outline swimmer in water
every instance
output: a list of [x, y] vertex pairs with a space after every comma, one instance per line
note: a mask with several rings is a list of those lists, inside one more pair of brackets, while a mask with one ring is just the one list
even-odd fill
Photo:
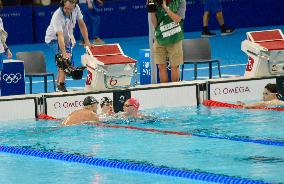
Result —
[[73, 125], [82, 124], [85, 122], [92, 124], [89, 122], [99, 122], [99, 118], [97, 114], [98, 104], [99, 104], [97, 100], [93, 97], [92, 96], [88, 96], [84, 99], [83, 104], [83, 109], [77, 110], [68, 115], [68, 117], [63, 121], [62, 125], [64, 126], [68, 126]]
[[241, 105], [243, 105], [243, 108], [249, 109], [259, 107], [275, 107], [284, 106], [284, 99], [282, 95], [278, 93], [276, 84], [272, 84], [270, 83], [266, 85], [263, 92], [263, 101], [247, 104], [241, 102], [237, 102]]
[[100, 104], [101, 110], [102, 111], [100, 115], [114, 115], [113, 102], [109, 97], [103, 97], [101, 100]]

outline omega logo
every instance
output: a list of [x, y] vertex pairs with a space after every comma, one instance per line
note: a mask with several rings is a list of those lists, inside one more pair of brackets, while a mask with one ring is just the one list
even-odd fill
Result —
[[66, 108], [64, 109], [69, 108], [79, 107], [83, 106], [83, 101], [76, 101], [78, 100], [71, 102], [64, 101], [66, 102], [55, 102], [54, 104], [54, 108], [57, 109]]
[[235, 86], [237, 87], [227, 88], [222, 88], [224, 89], [216, 88], [214, 90], [214, 95], [219, 95], [234, 94], [242, 93], [251, 92], [248, 86]]

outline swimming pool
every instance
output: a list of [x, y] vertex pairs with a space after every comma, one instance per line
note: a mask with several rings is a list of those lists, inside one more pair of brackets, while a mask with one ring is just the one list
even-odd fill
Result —
[[[191, 180], [180, 177], [162, 175], [154, 172], [150, 174], [141, 170], [127, 170], [114, 167], [99, 167], [76, 162], [71, 163], [65, 161], [20, 155], [0, 152], [0, 183], [33, 183], [39, 182], [74, 183], [188, 183], [205, 183], [201, 180], [217, 181], [214, 177], [226, 177], [227, 182], [235, 183], [242, 178], [244, 183], [250, 180], [271, 183], [282, 183], [284, 179], [284, 146], [283, 125], [284, 113], [273, 111], [234, 109], [210, 108], [202, 107], [185, 107], [152, 109], [144, 112], [165, 119], [153, 121], [118, 121], [107, 124], [116, 126], [91, 126], [87, 125], [68, 127], [57, 127], [58, 123], [50, 121], [39, 121], [27, 120], [11, 122], [1, 122], [0, 127], [0, 145], [14, 147], [18, 149], [35, 150], [72, 155], [88, 158], [100, 158], [105, 162], [116, 161], [116, 163], [125, 163], [129, 165], [140, 164], [144, 167], [155, 167], [159, 170], [164, 169], [192, 172], [204, 174]], [[226, 183], [225, 179], [218, 181]], [[183, 136], [180, 132], [188, 133]]]

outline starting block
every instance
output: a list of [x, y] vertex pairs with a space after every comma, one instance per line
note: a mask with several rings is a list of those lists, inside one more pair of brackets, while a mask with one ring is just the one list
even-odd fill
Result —
[[282, 32], [279, 28], [274, 30], [268, 30], [251, 32], [247, 32], [247, 39], [242, 42], [241, 46], [241, 50], [245, 52], [248, 56], [248, 61], [246, 67], [245, 76], [250, 77], [260, 77], [284, 74], [284, 37]]
[[[85, 90], [89, 91], [121, 88], [127, 88], [133, 86], [137, 84], [137, 69], [136, 65], [137, 61], [125, 55], [124, 54], [119, 44], [106, 44], [102, 45], [97, 45], [90, 47], [86, 47], [86, 52], [81, 58], [82, 64], [87, 67], [88, 73], [86, 81]], [[134, 82], [132, 85], [131, 82], [132, 78], [134, 78]]]

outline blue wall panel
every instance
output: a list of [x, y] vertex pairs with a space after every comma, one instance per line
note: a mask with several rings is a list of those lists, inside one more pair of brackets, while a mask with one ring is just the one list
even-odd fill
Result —
[[33, 8], [34, 12], [34, 19], [33, 17], [34, 23], [34, 41], [38, 43], [44, 42], [45, 35], [46, 31], [47, 28], [50, 23], [51, 18], [53, 13], [57, 8], [57, 6], [37, 6]]
[[15, 7], [7, 7], [2, 10], [0, 14], [2, 18], [5, 30], [8, 32], [9, 36], [7, 41], [8, 45], [11, 44], [33, 43], [33, 28], [32, 11], [32, 7], [30, 6], [19, 6]]
[[[98, 7], [98, 14], [101, 16], [100, 34], [102, 38], [126, 37], [131, 36], [148, 35], [148, 23], [146, 7], [144, 1], [130, 1], [126, 0], [124, 1], [106, 1], [103, 7]], [[77, 25], [75, 33], [75, 37], [79, 39], [79, 30]]]

